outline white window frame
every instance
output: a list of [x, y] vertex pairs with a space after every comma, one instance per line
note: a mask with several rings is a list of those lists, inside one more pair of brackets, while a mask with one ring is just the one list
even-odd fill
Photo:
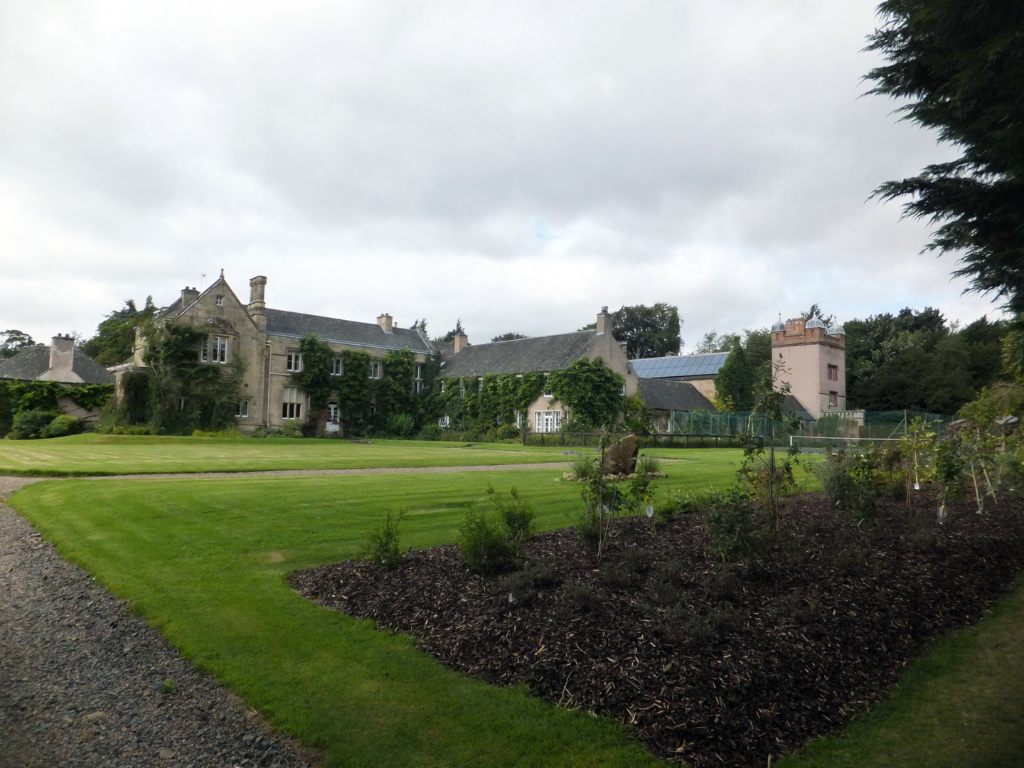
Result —
[[236, 406], [236, 418], [248, 418], [249, 414], [249, 399], [240, 399]]
[[370, 371], [369, 378], [374, 379], [382, 379], [382, 366], [380, 361], [372, 360], [370, 363]]
[[620, 396], [625, 396], [626, 394], [626, 386], [627, 385], [623, 384], [620, 387]]
[[300, 419], [302, 416], [302, 407], [304, 400], [304, 394], [300, 388], [287, 386], [283, 388], [282, 399], [282, 419]]
[[525, 423], [525, 414], [519, 411], [515, 411], [515, 424], [517, 428], [522, 429]]
[[340, 421], [340, 410], [338, 404], [334, 402], [330, 402], [327, 407], [329, 415], [329, 419], [332, 423], [336, 423]]
[[332, 374], [336, 376], [343, 375], [344, 371], [343, 358], [339, 356], [333, 359], [332, 370]]
[[224, 295], [216, 295], [215, 300], [215, 304], [218, 306], [223, 306], [224, 299]]
[[446, 414], [438, 418], [438, 426], [443, 429], [448, 429], [451, 424], [451, 420], [449, 415]]
[[535, 411], [535, 433], [554, 433], [560, 431], [561, 421], [561, 410], [554, 410], [550, 411]]
[[285, 370], [289, 372], [302, 372], [302, 357], [300, 352], [286, 352]]
[[445, 394], [446, 390], [446, 382], [443, 378], [440, 382], [440, 392], [441, 394]]
[[215, 363], [224, 364], [227, 362], [227, 338], [223, 336], [216, 336], [209, 337], [211, 341], [211, 362]]

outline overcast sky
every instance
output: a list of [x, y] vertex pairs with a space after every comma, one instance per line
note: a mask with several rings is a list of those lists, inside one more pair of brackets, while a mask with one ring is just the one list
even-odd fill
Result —
[[966, 283], [949, 279], [955, 259], [919, 253], [929, 237], [926, 225], [900, 219], [900, 205], [867, 200], [875, 186], [953, 155], [920, 128], [899, 121], [889, 100], [865, 96], [864, 74], [878, 62], [861, 48], [877, 23], [874, 0], [720, 0], [714, 3], [626, 0], [397, 3], [390, 0], [250, 1], [0, 0], [0, 329], [20, 328], [42, 341], [61, 331], [91, 336], [102, 317], [130, 299], [170, 304], [184, 285], [206, 287], [221, 270], [244, 302], [250, 276], [267, 275], [269, 307], [371, 322], [386, 311], [403, 327], [424, 316], [435, 336], [461, 322], [477, 344], [507, 330], [536, 335], [572, 331], [591, 321], [600, 307], [668, 302], [679, 307], [686, 353], [706, 331], [764, 327], [817, 303], [841, 320], [931, 305], [963, 323], [997, 311], [987, 297], [960, 295]]

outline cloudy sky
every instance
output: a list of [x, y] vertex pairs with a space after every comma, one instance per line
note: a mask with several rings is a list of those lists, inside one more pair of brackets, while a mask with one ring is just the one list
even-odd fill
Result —
[[765, 326], [817, 303], [841, 320], [931, 304], [964, 323], [995, 310], [987, 297], [961, 296], [965, 283], [949, 279], [955, 260], [919, 253], [929, 234], [924, 224], [900, 220], [900, 206], [867, 200], [874, 186], [951, 156], [932, 136], [892, 115], [895, 103], [865, 94], [863, 75], [878, 62], [861, 48], [876, 25], [876, 0], [720, 0], [714, 3], [626, 0], [397, 3], [390, 0], [195, 1], [0, 0], [0, 330], [18, 327], [42, 341], [61, 331], [92, 336], [99, 321], [129, 298], [169, 304], [186, 284], [205, 288], [221, 269], [244, 302], [251, 275], [267, 275], [269, 306], [370, 322], [386, 311], [403, 327], [424, 316], [435, 336], [462, 322], [473, 342], [510, 330], [533, 335], [571, 331], [592, 320], [599, 308], [664, 301], [679, 306], [687, 352], [704, 334]]

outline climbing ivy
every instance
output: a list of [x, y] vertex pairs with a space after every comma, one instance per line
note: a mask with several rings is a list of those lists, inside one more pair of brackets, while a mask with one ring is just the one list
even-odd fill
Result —
[[30, 410], [55, 411], [59, 409], [58, 398], [67, 397], [81, 407], [89, 410], [101, 407], [110, 400], [114, 393], [114, 384], [90, 384], [72, 385], [51, 381], [12, 381], [0, 381], [0, 437], [8, 433], [12, 427], [14, 416], [21, 412]]
[[191, 434], [195, 429], [215, 431], [234, 427], [237, 402], [244, 363], [237, 351], [231, 363], [213, 365], [200, 362], [200, 345], [207, 335], [206, 329], [181, 323], [168, 323], [146, 330], [147, 347], [144, 358], [149, 374], [147, 421], [159, 434]]
[[480, 379], [472, 377], [461, 378], [442, 378], [445, 392], [439, 395], [440, 415], [447, 415], [454, 426], [460, 429], [486, 430], [502, 424], [514, 424], [516, 413], [525, 413], [531, 403], [544, 391], [545, 377], [544, 373], [528, 373], [522, 375], [512, 374], [488, 375]]
[[624, 401], [621, 391], [624, 381], [622, 377], [607, 367], [599, 356], [594, 359], [581, 358], [572, 363], [567, 369], [552, 373], [549, 380], [550, 391], [567, 411], [567, 429], [589, 429], [602, 427], [614, 423], [622, 412]]

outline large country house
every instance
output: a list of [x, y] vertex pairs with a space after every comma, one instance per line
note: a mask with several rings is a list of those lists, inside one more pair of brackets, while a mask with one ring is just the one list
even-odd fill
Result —
[[[251, 279], [249, 302], [244, 304], [229, 286], [222, 273], [206, 290], [183, 289], [179, 298], [157, 316], [156, 321], [184, 323], [206, 329], [209, 333], [198, 352], [201, 361], [215, 366], [242, 360], [240, 396], [236, 414], [239, 431], [250, 433], [260, 426], [277, 428], [290, 419], [305, 419], [309, 412], [309, 397], [294, 383], [292, 374], [302, 370], [301, 341], [306, 334], [314, 334], [337, 354], [334, 373], [341, 374], [342, 351], [358, 351], [368, 353], [371, 359], [366, 374], [369, 378], [382, 378], [383, 360], [388, 353], [406, 349], [413, 354], [416, 363], [410, 387], [415, 388], [432, 353], [430, 342], [420, 330], [396, 328], [390, 314], [381, 314], [375, 323], [366, 323], [267, 308], [265, 297], [267, 278], [259, 275]], [[143, 367], [144, 340], [138, 338], [132, 362], [113, 369], [116, 374]], [[338, 416], [337, 405], [331, 402], [329, 408], [335, 423]]]
[[[197, 352], [201, 361], [213, 366], [243, 361], [237, 416], [239, 430], [250, 433], [259, 427], [277, 428], [290, 419], [305, 419], [309, 414], [309, 396], [295, 383], [293, 374], [302, 371], [301, 339], [312, 333], [336, 353], [334, 374], [342, 374], [343, 352], [356, 350], [370, 355], [366, 376], [381, 379], [386, 355], [406, 349], [415, 360], [410, 388], [418, 392], [424, 383], [426, 367], [434, 354], [441, 357], [440, 385], [493, 376], [543, 375], [563, 370], [580, 358], [599, 359], [624, 380], [623, 395], [637, 394], [655, 411], [655, 430], [670, 431], [677, 411], [713, 411], [714, 381], [728, 354], [680, 356], [627, 361], [624, 344], [613, 339], [611, 314], [602, 307], [593, 330], [473, 345], [462, 332], [449, 343], [432, 343], [421, 330], [397, 328], [390, 314], [381, 314], [373, 324], [267, 308], [265, 297], [267, 277], [252, 277], [248, 304], [240, 301], [222, 274], [207, 290], [183, 289], [179, 298], [157, 316], [156, 322], [186, 323], [206, 330], [207, 335]], [[782, 379], [791, 384], [790, 409], [808, 420], [845, 409], [845, 337], [842, 327], [827, 328], [819, 320], [794, 319], [772, 326], [772, 355], [782, 363]], [[564, 408], [546, 391], [514, 416], [517, 424], [537, 433], [559, 431], [565, 418]], [[117, 375], [144, 366], [144, 340], [139, 336], [132, 361], [111, 369]], [[329, 403], [329, 426], [345, 420], [336, 403]], [[447, 414], [441, 414], [441, 426], [449, 425]]]

